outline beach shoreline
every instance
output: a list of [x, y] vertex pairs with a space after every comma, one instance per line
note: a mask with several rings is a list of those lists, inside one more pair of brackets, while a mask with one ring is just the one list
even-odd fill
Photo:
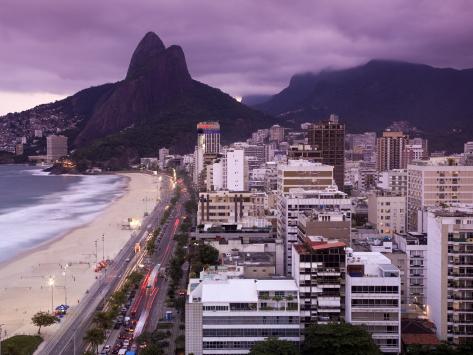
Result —
[[[53, 308], [66, 302], [73, 308], [96, 280], [95, 259], [113, 259], [129, 239], [132, 231], [123, 228], [123, 223], [129, 218], [142, 219], [145, 212], [150, 212], [156, 203], [147, 205], [157, 193], [156, 176], [138, 173], [119, 173], [126, 178], [126, 186], [122, 195], [116, 197], [101, 211], [96, 214], [91, 221], [83, 225], [75, 227], [16, 255], [13, 259], [6, 260], [0, 263], [0, 323], [4, 323], [8, 336], [19, 334], [32, 334], [37, 330], [31, 323], [31, 316], [38, 311], [49, 311], [53, 302]], [[46, 337], [57, 329], [57, 325], [41, 330]], [[47, 285], [50, 277], [54, 277], [55, 283], [53, 290]], [[64, 277], [63, 266], [70, 263]], [[101, 235], [105, 235], [103, 246]], [[95, 241], [98, 245], [94, 246]]]

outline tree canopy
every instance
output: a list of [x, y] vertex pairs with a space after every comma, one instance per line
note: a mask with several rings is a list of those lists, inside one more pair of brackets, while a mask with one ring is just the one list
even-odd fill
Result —
[[46, 327], [54, 324], [55, 323], [59, 322], [59, 318], [49, 313], [40, 311], [33, 315], [32, 319], [32, 323], [36, 326], [38, 326], [38, 334], [40, 334], [41, 327]]
[[284, 340], [280, 340], [276, 338], [269, 338], [264, 341], [256, 343], [251, 349], [249, 354], [252, 355], [298, 355], [299, 353], [297, 347], [292, 343], [288, 341]]
[[87, 331], [84, 337], [85, 341], [91, 344], [95, 351], [98, 352], [98, 346], [103, 343], [106, 339], [105, 331], [101, 328], [97, 327], [93, 327]]
[[374, 342], [371, 336], [367, 331], [360, 327], [345, 323], [341, 324], [315, 325], [306, 329], [305, 336], [305, 340], [302, 347], [302, 355], [310, 355], [314, 354], [323, 355], [380, 355], [381, 353], [379, 349]]

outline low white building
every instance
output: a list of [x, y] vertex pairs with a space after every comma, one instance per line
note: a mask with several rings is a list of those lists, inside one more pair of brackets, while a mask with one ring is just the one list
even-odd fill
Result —
[[197, 283], [190, 280], [188, 295], [185, 312], [185, 354], [201, 355], [206, 354], [248, 354], [253, 345], [270, 337], [277, 337], [282, 340], [290, 341], [298, 345], [300, 338], [299, 303], [298, 288], [294, 280], [283, 279], [273, 280], [243, 279], [224, 279], [218, 280], [203, 280]]
[[401, 349], [401, 281], [399, 268], [391, 264], [390, 259], [378, 252], [353, 252], [347, 249], [347, 266], [345, 296], [345, 318], [346, 322], [363, 327], [371, 334], [374, 341], [383, 353], [399, 353]]

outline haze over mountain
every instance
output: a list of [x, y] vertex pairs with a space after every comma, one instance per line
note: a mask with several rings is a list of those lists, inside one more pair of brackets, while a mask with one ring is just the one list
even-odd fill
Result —
[[161, 146], [171, 147], [175, 152], [190, 152], [195, 144], [195, 128], [198, 121], [217, 120], [221, 123], [223, 143], [247, 138], [253, 130], [271, 125], [272, 118], [241, 104], [228, 95], [219, 90], [192, 79], [188, 70], [183, 50], [179, 46], [173, 45], [166, 48], [160, 38], [154, 32], [148, 32], [140, 42], [134, 52], [125, 78], [118, 82], [85, 89], [65, 99], [49, 104], [39, 106], [31, 110], [5, 116], [27, 126], [32, 115], [37, 118], [61, 117], [65, 127], [71, 128], [65, 132], [83, 156], [95, 160], [106, 160], [116, 156], [130, 160], [139, 156], [150, 155], [154, 157]]
[[447, 129], [473, 130], [473, 69], [460, 70], [435, 68], [425, 65], [383, 60], [373, 60], [364, 65], [344, 70], [327, 70], [316, 74], [310, 73], [294, 75], [290, 81], [289, 86], [263, 103], [252, 105], [256, 108], [279, 117], [281, 122], [297, 123], [325, 118], [331, 113], [337, 113], [347, 125], [348, 131], [357, 132], [368, 130], [382, 130], [395, 121], [404, 120], [423, 131], [428, 133], [443, 132]]

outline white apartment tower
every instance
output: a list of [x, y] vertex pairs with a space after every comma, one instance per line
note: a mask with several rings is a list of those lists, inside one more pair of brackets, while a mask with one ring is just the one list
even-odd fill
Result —
[[378, 252], [353, 252], [347, 249], [347, 263], [345, 305], [345, 319], [347, 323], [364, 327], [371, 334], [374, 341], [383, 353], [400, 353], [401, 349], [401, 281], [399, 268], [391, 264], [390, 259]]
[[473, 338], [473, 205], [460, 205], [456, 207], [444, 208], [431, 208], [427, 213], [427, 231], [428, 235], [427, 254], [427, 314], [429, 318], [436, 326], [437, 335], [441, 340], [456, 344], [471, 342]]

